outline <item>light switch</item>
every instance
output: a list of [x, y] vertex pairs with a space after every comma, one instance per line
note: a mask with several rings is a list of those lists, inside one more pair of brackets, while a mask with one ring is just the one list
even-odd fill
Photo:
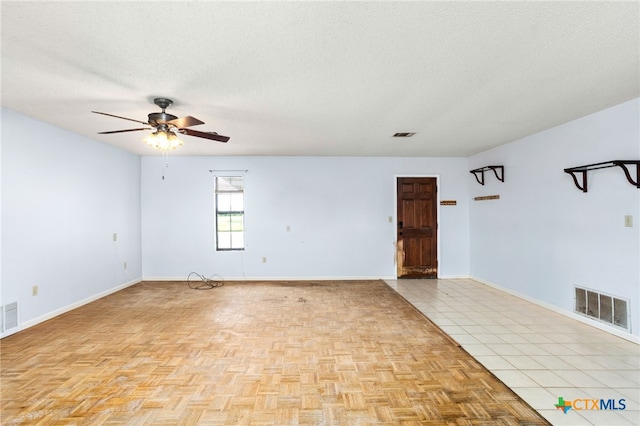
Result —
[[625, 215], [624, 224], [625, 222], [625, 227], [632, 227], [633, 225], [633, 219], [632, 215]]

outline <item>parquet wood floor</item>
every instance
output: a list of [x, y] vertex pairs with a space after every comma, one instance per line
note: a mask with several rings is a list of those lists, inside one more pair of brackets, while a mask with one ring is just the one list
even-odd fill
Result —
[[547, 425], [545, 420], [382, 281], [306, 282], [254, 282], [232, 283], [207, 291], [192, 290], [184, 283], [149, 282], [141, 283], [1, 340], [1, 424], [84, 425], [297, 425]]

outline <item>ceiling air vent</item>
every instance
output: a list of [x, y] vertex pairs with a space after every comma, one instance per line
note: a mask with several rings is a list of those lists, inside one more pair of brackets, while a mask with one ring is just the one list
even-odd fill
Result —
[[416, 134], [414, 133], [416, 132], [400, 132], [394, 134], [393, 137], [403, 138], [410, 137]]

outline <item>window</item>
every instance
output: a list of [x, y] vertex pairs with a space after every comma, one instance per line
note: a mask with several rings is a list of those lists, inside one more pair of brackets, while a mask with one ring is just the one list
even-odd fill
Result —
[[243, 177], [215, 177], [215, 184], [216, 227], [216, 250], [244, 250], [244, 186]]

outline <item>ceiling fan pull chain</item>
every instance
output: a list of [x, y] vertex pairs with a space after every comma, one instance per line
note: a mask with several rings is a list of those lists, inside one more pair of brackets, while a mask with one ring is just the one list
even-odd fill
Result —
[[165, 180], [165, 175], [166, 175], [165, 171], [167, 170], [169, 166], [168, 161], [168, 152], [167, 150], [163, 150], [162, 154], [163, 158], [162, 178], [162, 180]]

